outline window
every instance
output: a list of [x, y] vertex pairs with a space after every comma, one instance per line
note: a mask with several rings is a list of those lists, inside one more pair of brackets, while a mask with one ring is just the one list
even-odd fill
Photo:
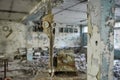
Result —
[[74, 28], [74, 33], [78, 33], [78, 29]]
[[59, 28], [59, 32], [64, 33], [78, 33], [78, 29], [76, 28]]
[[68, 28], [68, 32], [70, 33], [73, 33], [73, 28]]
[[88, 27], [86, 26], [82, 28], [82, 33], [87, 33], [88, 31]]
[[64, 32], [67, 33], [68, 33], [68, 28], [64, 28]]
[[63, 32], [63, 28], [59, 28], [59, 32]]

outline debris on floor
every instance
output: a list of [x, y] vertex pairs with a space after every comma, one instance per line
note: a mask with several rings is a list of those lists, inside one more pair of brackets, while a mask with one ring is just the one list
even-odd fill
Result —
[[87, 69], [86, 62], [87, 64], [85, 54], [79, 54], [81, 55], [76, 55], [75, 60], [76, 67], [78, 71], [85, 72], [85, 74]]
[[114, 80], [120, 80], [120, 60], [114, 60], [114, 70], [113, 68], [114, 76]]
[[[50, 63], [49, 61], [50, 59], [48, 51], [41, 50], [37, 49], [26, 49], [22, 48], [18, 50], [21, 52], [19, 53], [14, 54], [12, 58], [11, 57], [9, 61], [8, 59], [8, 69], [6, 71], [6, 77], [10, 77], [13, 80], [35, 80], [33, 79], [39, 76], [37, 75], [41, 75], [43, 77], [44, 74], [46, 77], [46, 74], [49, 79], [50, 75], [48, 72], [49, 68], [49, 63]], [[75, 67], [77, 70], [78, 75], [81, 74], [79, 75], [83, 74], [85, 79], [87, 67], [86, 66], [86, 54], [81, 52], [75, 51], [77, 52], [73, 51], [77, 49], [71, 49], [73, 52], [73, 56], [72, 54], [73, 58], [74, 56], [73, 61], [75, 61]], [[4, 78], [4, 64], [0, 62], [0, 78]], [[57, 52], [61, 50], [59, 49], [55, 49], [54, 51], [54, 55], [55, 55], [59, 56], [57, 54], [59, 53]], [[67, 77], [65, 76], [64, 76], [65, 78]], [[56, 78], [57, 80], [57, 75]], [[64, 50], [66, 50], [65, 48]], [[67, 50], [69, 50], [68, 48]], [[64, 75], [63, 73], [62, 75]], [[81, 77], [82, 79], [82, 76]]]

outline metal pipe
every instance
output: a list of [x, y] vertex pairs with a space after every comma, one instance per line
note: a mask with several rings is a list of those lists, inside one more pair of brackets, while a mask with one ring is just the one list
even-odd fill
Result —
[[[50, 24], [50, 42], [49, 46], [50, 50], [49, 48], [50, 60], [50, 66], [51, 74], [51, 78], [54, 74], [53, 69], [53, 40], [54, 42], [53, 37], [53, 32], [51, 22]], [[51, 0], [48, 0], [47, 10], [48, 8], [47, 12], [48, 10], [48, 14], [51, 14], [52, 13], [52, 9]]]
[[51, 0], [48, 0], [48, 3], [47, 8], [48, 14], [51, 14], [52, 13], [52, 9]]
[[53, 38], [52, 27], [50, 27], [50, 67], [51, 71], [51, 75], [52, 77], [54, 73], [53, 72], [53, 40], [54, 42]]
[[4, 80], [6, 78], [7, 68], [7, 59], [5, 59], [4, 62]]

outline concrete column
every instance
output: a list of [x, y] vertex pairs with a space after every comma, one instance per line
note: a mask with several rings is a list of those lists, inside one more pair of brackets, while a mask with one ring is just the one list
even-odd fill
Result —
[[88, 3], [88, 42], [87, 63], [87, 80], [113, 80], [113, 64], [114, 48], [114, 42], [113, 40], [114, 32], [113, 28], [114, 24], [114, 0], [89, 0]]

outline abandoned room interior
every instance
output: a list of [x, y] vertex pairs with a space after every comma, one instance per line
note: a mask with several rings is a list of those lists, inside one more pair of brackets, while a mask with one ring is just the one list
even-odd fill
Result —
[[0, 0], [0, 80], [120, 80], [120, 0]]

